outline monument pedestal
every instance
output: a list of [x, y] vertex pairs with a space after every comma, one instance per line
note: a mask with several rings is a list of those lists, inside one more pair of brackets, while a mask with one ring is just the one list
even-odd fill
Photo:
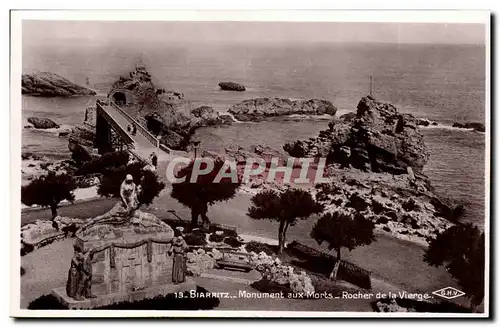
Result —
[[[168, 253], [172, 245], [173, 231], [169, 226], [152, 215], [140, 212], [139, 216], [144, 223], [130, 223], [114, 225], [108, 224], [96, 224], [78, 231], [76, 235], [75, 246], [83, 253], [92, 253], [89, 259], [92, 271], [91, 282], [91, 292], [96, 298], [89, 297], [82, 300], [76, 300], [68, 295], [67, 287], [75, 287], [72, 285], [54, 289], [53, 294], [61, 303], [69, 308], [82, 309], [94, 308], [124, 301], [136, 301], [161, 295], [195, 289], [196, 285], [191, 280], [178, 284], [173, 284], [172, 275], [173, 257]], [[91, 270], [88, 265], [87, 270]]]

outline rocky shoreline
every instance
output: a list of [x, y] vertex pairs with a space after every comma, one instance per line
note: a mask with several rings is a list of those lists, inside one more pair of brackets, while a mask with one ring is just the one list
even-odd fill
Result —
[[[417, 118], [409, 114], [400, 114], [393, 105], [380, 102], [368, 95], [360, 100], [356, 113], [346, 114], [330, 122], [328, 130], [321, 131], [318, 137], [289, 143], [283, 146], [288, 155], [272, 149], [226, 149], [226, 154], [238, 163], [243, 162], [246, 157], [259, 156], [268, 162], [270, 155], [278, 157], [283, 162], [289, 157], [327, 158], [328, 168], [326, 173], [327, 183], [316, 185], [299, 185], [311, 189], [318, 200], [324, 203], [328, 211], [342, 210], [360, 212], [374, 222], [377, 230], [424, 245], [431, 239], [459, 220], [465, 209], [461, 204], [436, 194], [427, 176], [421, 172], [429, 157], [429, 153], [418, 128]], [[241, 190], [245, 193], [254, 194], [261, 190], [269, 188], [283, 190], [293, 185], [270, 183], [260, 178], [255, 178]]]
[[[423, 125], [422, 120], [410, 114], [399, 113], [396, 107], [391, 104], [381, 102], [370, 96], [362, 97], [355, 111], [336, 117], [337, 108], [329, 101], [316, 99], [306, 100], [295, 100], [272, 98], [262, 98], [245, 100], [229, 108], [228, 113], [233, 116], [222, 114], [207, 106], [191, 108], [180, 93], [166, 91], [155, 87], [148, 72], [143, 68], [137, 68], [129, 76], [121, 78], [113, 84], [110, 97], [119, 92], [124, 96], [122, 106], [155, 135], [159, 137], [161, 143], [174, 150], [187, 150], [190, 146], [190, 138], [196, 129], [203, 126], [219, 126], [233, 123], [233, 118], [242, 121], [259, 121], [271, 117], [301, 114], [312, 115], [329, 115], [333, 117], [326, 130], [321, 131], [318, 136], [305, 140], [298, 140], [285, 144], [282, 151], [259, 145], [247, 149], [236, 146], [225, 149], [224, 153], [202, 152], [203, 156], [234, 160], [240, 171], [247, 158], [261, 157], [268, 165], [272, 157], [278, 157], [283, 164], [289, 158], [326, 158], [328, 166], [326, 177], [329, 182], [318, 185], [298, 185], [310, 189], [325, 205], [329, 211], [336, 210], [359, 211], [371, 219], [379, 230], [424, 244], [438, 233], [457, 221], [465, 208], [437, 195], [422, 170], [430, 157], [418, 127]], [[97, 156], [93, 147], [95, 139], [95, 107], [86, 108], [84, 122], [74, 127], [69, 136], [68, 146], [72, 153], [73, 163], [80, 164]], [[268, 182], [263, 173], [243, 187], [241, 192], [252, 194], [264, 189], [283, 190], [294, 185], [277, 182]], [[164, 98], [163, 94], [179, 94], [174, 98]]]

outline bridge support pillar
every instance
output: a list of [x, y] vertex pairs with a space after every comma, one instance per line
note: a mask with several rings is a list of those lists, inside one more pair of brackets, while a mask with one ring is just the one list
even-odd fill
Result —
[[111, 138], [111, 128], [109, 124], [106, 120], [102, 115], [97, 115], [96, 120], [96, 145], [99, 154], [102, 154], [113, 151], [113, 148]]

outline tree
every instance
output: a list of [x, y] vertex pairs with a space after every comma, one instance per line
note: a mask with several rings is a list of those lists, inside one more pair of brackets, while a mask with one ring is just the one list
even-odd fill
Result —
[[[191, 210], [191, 224], [194, 229], [198, 223], [198, 217], [201, 216], [203, 224], [211, 221], [207, 218], [208, 207], [217, 202], [227, 201], [235, 196], [237, 189], [241, 186], [241, 182], [237, 179], [236, 181], [224, 176], [218, 183], [214, 182], [220, 170], [224, 170], [224, 162], [221, 160], [214, 160], [214, 167], [209, 173], [202, 175], [198, 175], [195, 182], [191, 182], [191, 179], [193, 171], [194, 161], [191, 161], [188, 165], [184, 167], [176, 174], [176, 178], [181, 178], [185, 177], [184, 181], [172, 184], [171, 196], [182, 204]], [[206, 169], [206, 163], [202, 162], [199, 168]]]
[[336, 211], [324, 214], [314, 225], [310, 235], [320, 245], [325, 241], [328, 245], [329, 250], [336, 249], [336, 262], [330, 276], [331, 279], [337, 279], [337, 275], [341, 260], [341, 248], [344, 247], [350, 251], [359, 246], [368, 245], [375, 240], [373, 232], [374, 228], [373, 222], [363, 217], [361, 213], [352, 214], [345, 212]]
[[21, 202], [26, 205], [30, 206], [36, 204], [45, 207], [50, 207], [52, 214], [52, 221], [57, 215], [57, 211], [59, 203], [64, 200], [72, 202], [76, 199], [73, 192], [76, 188], [75, 182], [72, 176], [68, 174], [57, 174], [53, 171], [49, 171], [46, 175], [41, 176], [35, 179], [29, 184], [21, 188]]
[[134, 179], [134, 184], [142, 186], [142, 192], [138, 194], [138, 201], [140, 205], [144, 204], [148, 205], [152, 203], [153, 199], [158, 196], [161, 191], [165, 187], [165, 183], [161, 181], [154, 171], [144, 170], [145, 164], [141, 162], [135, 162], [128, 165], [124, 165], [116, 168], [110, 169], [104, 174], [101, 182], [98, 188], [98, 194], [102, 196], [120, 198], [120, 187], [127, 174], [131, 174]]
[[472, 312], [476, 312], [477, 307], [482, 301], [484, 297], [485, 242], [485, 235], [477, 227], [470, 223], [466, 224], [456, 225], [449, 228], [432, 240], [424, 255], [424, 260], [432, 266], [439, 266], [445, 264], [447, 270], [458, 282], [462, 289], [470, 299], [470, 308]]
[[267, 219], [279, 222], [278, 236], [279, 246], [279, 253], [282, 254], [286, 239], [286, 234], [289, 226], [294, 226], [299, 218], [304, 220], [313, 214], [317, 214], [323, 211], [323, 206], [319, 203], [315, 201], [309, 192], [299, 189], [289, 189], [280, 194], [273, 190], [266, 190], [259, 193], [251, 198], [252, 205], [248, 210], [247, 215], [254, 219]]

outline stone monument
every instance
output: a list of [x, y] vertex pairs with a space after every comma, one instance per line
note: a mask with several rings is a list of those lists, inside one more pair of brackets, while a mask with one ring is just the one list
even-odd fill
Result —
[[[170, 293], [186, 291], [195, 289], [196, 285], [188, 278], [179, 282], [173, 278], [173, 259], [172, 255], [173, 241], [178, 245], [178, 238], [174, 238], [174, 232], [171, 227], [152, 214], [142, 212], [138, 209], [137, 194], [141, 187], [137, 188], [129, 174], [122, 184], [120, 193], [122, 201], [118, 203], [108, 212], [101, 216], [91, 219], [76, 232], [76, 238], [74, 246], [75, 253], [69, 266], [67, 286], [52, 290], [53, 294], [66, 306], [71, 309], [88, 309], [125, 301], [136, 301]], [[181, 247], [185, 251], [187, 247]]]

